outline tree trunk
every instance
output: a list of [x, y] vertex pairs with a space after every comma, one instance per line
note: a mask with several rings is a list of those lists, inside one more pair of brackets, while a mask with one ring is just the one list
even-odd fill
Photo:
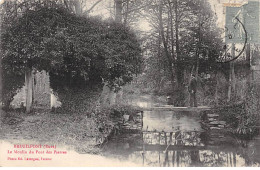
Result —
[[[170, 0], [168, 0], [169, 7], [170, 17], [167, 18], [170, 19], [170, 26], [171, 24], [170, 28], [171, 44], [171, 59], [173, 64], [175, 61], [175, 55], [174, 57], [175, 53], [174, 55], [175, 49], [174, 51], [175, 45], [174, 47], [175, 41], [174, 36], [173, 21], [174, 18], [172, 6]], [[172, 82], [172, 86], [174, 92], [175, 86], [174, 82], [175, 80], [174, 71], [172, 68], [172, 77], [171, 75]]]
[[168, 61], [168, 65], [170, 73], [171, 78], [171, 82], [173, 90], [174, 90], [174, 82], [175, 78], [172, 65], [173, 63], [172, 59], [168, 50], [168, 45], [164, 35], [163, 23], [162, 14], [162, 2], [160, 2], [159, 11], [159, 27], [162, 40], [164, 48], [164, 51], [166, 55]]
[[169, 7], [170, 11], [170, 22], [171, 28], [170, 26], [171, 41], [171, 54], [173, 62], [175, 58], [174, 57], [174, 50], [175, 52], [174, 47], [174, 43], [175, 45], [174, 40], [174, 34], [173, 25], [173, 21], [174, 15], [173, 17], [173, 12], [170, 0], [168, 0]]
[[115, 4], [115, 10], [116, 8], [115, 15], [115, 21], [119, 23], [123, 22], [122, 21], [122, 0], [114, 0]]
[[[2, 109], [3, 101], [3, 79], [2, 81], [3, 76], [2, 63], [2, 51], [0, 48], [0, 111]], [[0, 33], [2, 31], [0, 26]], [[0, 19], [2, 20], [4, 18], [1, 17]], [[0, 35], [0, 41], [1, 39], [1, 33]]]
[[177, 106], [184, 106], [185, 97], [184, 94], [184, 75], [183, 70], [184, 72], [183, 64], [181, 60], [180, 50], [179, 43], [179, 19], [178, 4], [178, 0], [175, 0], [175, 6], [174, 10], [175, 14], [175, 33], [176, 51], [176, 60], [177, 58], [176, 69], [177, 80], [178, 90], [178, 95], [176, 99], [175, 104]]
[[26, 71], [25, 75], [25, 79], [26, 93], [26, 113], [30, 113], [32, 108], [33, 98], [33, 82], [32, 69], [30, 68], [29, 67]]
[[82, 11], [81, 2], [79, 0], [75, 0], [74, 3], [75, 9], [75, 13], [78, 15], [82, 15]]
[[[122, 23], [122, 15], [123, 5], [123, 1], [121, 0], [114, 0], [116, 12], [115, 10], [115, 21], [119, 23]], [[117, 97], [117, 93], [116, 93], [114, 88], [110, 88], [109, 97], [109, 104], [112, 105], [118, 103], [118, 101], [116, 101]], [[124, 22], [125, 26], [127, 24], [127, 20], [128, 10], [129, 0], [127, 0], [127, 10]], [[118, 98], [122, 98], [122, 93], [120, 92], [119, 96], [121, 96]]]
[[129, 6], [129, 0], [126, 0], [126, 11], [124, 15], [124, 25], [126, 26], [128, 22], [128, 18]]

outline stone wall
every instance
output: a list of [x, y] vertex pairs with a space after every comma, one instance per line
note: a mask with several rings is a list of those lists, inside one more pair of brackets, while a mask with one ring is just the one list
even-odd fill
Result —
[[122, 118], [113, 118], [113, 122], [119, 127], [119, 131], [126, 133], [137, 133], [142, 131], [143, 127], [143, 112], [141, 111], [133, 115], [129, 115], [125, 114]]
[[51, 96], [50, 85], [50, 81], [49, 74], [45, 71], [43, 69], [43, 71], [35, 73], [33, 79], [34, 86], [33, 92], [34, 99], [33, 97], [34, 104], [33, 102], [34, 108], [50, 108], [51, 106]]

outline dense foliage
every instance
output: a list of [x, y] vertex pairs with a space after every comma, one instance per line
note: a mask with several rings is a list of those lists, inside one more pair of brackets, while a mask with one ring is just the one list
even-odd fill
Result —
[[3, 62], [6, 71], [15, 74], [22, 75], [29, 68], [39, 70], [45, 70], [51, 73], [51, 85], [56, 91], [60, 88], [81, 87], [86, 87], [86, 85], [93, 85], [101, 84], [102, 80], [109, 83], [112, 86], [120, 86], [132, 80], [132, 76], [140, 72], [142, 63], [141, 50], [138, 40], [133, 32], [128, 28], [121, 24], [110, 21], [103, 21], [99, 18], [81, 17], [71, 13], [67, 9], [60, 7], [36, 7], [32, 9], [26, 10], [22, 16], [16, 18], [13, 23], [8, 26], [2, 34], [2, 49], [4, 53]]
[[234, 133], [242, 137], [251, 137], [258, 133], [259, 131], [259, 124], [260, 120], [259, 109], [260, 108], [259, 91], [260, 88], [259, 85], [252, 83], [250, 87], [246, 96], [246, 99], [241, 103], [233, 104], [235, 105], [226, 106], [222, 108], [217, 110], [217, 112], [220, 116], [221, 119], [226, 121], [228, 125], [232, 128]]

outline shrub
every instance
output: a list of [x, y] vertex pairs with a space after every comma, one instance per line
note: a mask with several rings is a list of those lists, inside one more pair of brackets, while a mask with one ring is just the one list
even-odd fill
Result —
[[221, 109], [220, 108], [217, 112], [219, 113], [221, 119], [226, 121], [234, 130], [234, 133], [242, 137], [251, 137], [256, 134], [259, 130], [260, 112], [259, 114], [260, 106], [260, 86], [257, 84], [253, 83], [249, 88], [244, 101], [241, 103], [229, 106], [226, 106]]
[[7, 70], [4, 64], [3, 69], [3, 87], [2, 91], [3, 95], [3, 101], [2, 99], [3, 105], [3, 109], [6, 110], [6, 111], [11, 109], [10, 107], [10, 103], [12, 102], [15, 95], [19, 92], [18, 89], [22, 87], [24, 84], [24, 79], [25, 81], [24, 75], [22, 75], [12, 71], [7, 71]]
[[255, 134], [258, 132], [260, 123], [259, 124], [260, 118], [260, 85], [256, 83], [253, 83], [249, 88], [244, 105], [244, 107], [240, 115], [239, 116], [239, 124], [237, 129], [237, 133], [241, 135], [246, 135], [246, 136]]

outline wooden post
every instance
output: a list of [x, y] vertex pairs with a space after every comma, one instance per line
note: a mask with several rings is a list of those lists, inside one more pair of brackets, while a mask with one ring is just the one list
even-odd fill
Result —
[[170, 132], [170, 138], [169, 143], [170, 141], [169, 145], [172, 145], [172, 136], [173, 132]]
[[161, 137], [161, 133], [159, 131], [159, 142], [158, 142], [160, 146], [161, 141], [160, 143]]

